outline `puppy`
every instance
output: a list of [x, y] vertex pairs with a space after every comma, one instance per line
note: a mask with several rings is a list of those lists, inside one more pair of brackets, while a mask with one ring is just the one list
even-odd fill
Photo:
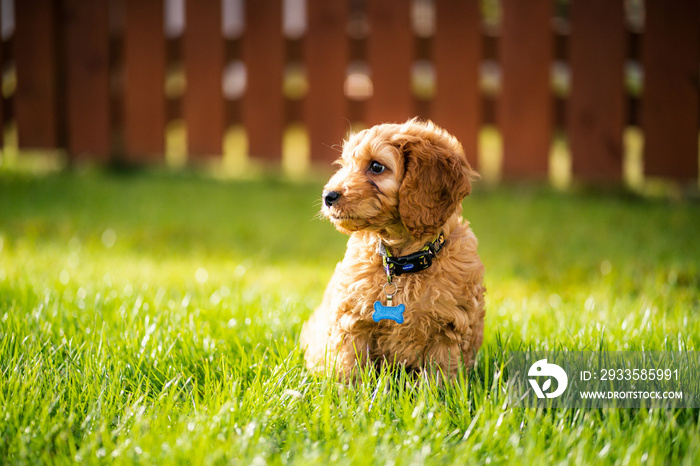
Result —
[[470, 192], [473, 172], [457, 139], [431, 122], [412, 119], [403, 124], [381, 124], [350, 136], [344, 144], [338, 170], [324, 187], [322, 213], [341, 232], [350, 236], [344, 258], [337, 266], [319, 306], [302, 328], [301, 340], [308, 368], [334, 371], [342, 378], [352, 378], [359, 366], [386, 362], [402, 364], [409, 370], [438, 369], [451, 377], [457, 373], [460, 364], [471, 365], [483, 339], [484, 297], [483, 266], [477, 254], [477, 239], [462, 216], [461, 202]]

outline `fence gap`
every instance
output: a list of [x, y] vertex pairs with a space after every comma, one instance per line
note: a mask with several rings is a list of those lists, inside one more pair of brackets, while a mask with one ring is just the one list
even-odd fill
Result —
[[282, 93], [282, 80], [285, 61], [285, 43], [282, 33], [282, 5], [280, 0], [258, 0], [245, 3], [245, 27], [242, 56], [247, 69], [247, 86], [242, 105], [242, 118], [247, 131], [248, 151], [252, 157], [270, 161], [279, 161], [281, 157], [283, 129], [285, 117], [284, 108], [284, 97]]
[[365, 127], [367, 100], [372, 97], [373, 89], [369, 65], [367, 61], [367, 45], [369, 30], [365, 5], [358, 1], [350, 1], [348, 6], [349, 10], [348, 25], [347, 29], [349, 38], [348, 52], [349, 60], [345, 71], [344, 94], [347, 99], [348, 110], [347, 117], [354, 131]]
[[308, 90], [308, 84], [307, 67], [304, 62], [303, 55], [304, 43], [300, 36], [284, 36], [284, 60], [282, 78], [282, 93], [284, 101], [284, 116], [283, 123], [284, 131], [292, 124], [297, 125], [304, 120], [303, 109], [303, 100]]
[[435, 10], [436, 6], [432, 0], [413, 0], [411, 10], [412, 31], [414, 35], [413, 56], [411, 67], [411, 90], [414, 101], [414, 115], [424, 119], [431, 118], [434, 99], [437, 92], [437, 85], [436, 68], [433, 59], [433, 42], [435, 34], [436, 16]]
[[165, 137], [166, 104], [164, 94], [166, 47], [163, 24], [163, 0], [126, 0], [124, 43], [124, 101], [125, 161], [129, 163], [144, 163], [158, 161], [164, 159]]
[[433, 40], [433, 60], [435, 65], [437, 78], [437, 90], [433, 100], [431, 116], [435, 121], [456, 136], [461, 142], [471, 166], [477, 168], [477, 145], [478, 133], [481, 122], [481, 104], [479, 90], [479, 66], [481, 58], [481, 35], [479, 2], [475, 0], [440, 0], [435, 3], [436, 13], [436, 28]]
[[503, 140], [503, 173], [505, 177], [543, 178], [547, 177], [552, 121], [552, 99], [550, 87], [550, 66], [552, 55], [552, 32], [550, 26], [552, 14], [552, 0], [534, 0], [526, 2], [519, 0], [503, 0], [500, 46], [500, 56], [503, 76], [498, 105], [498, 118]]
[[625, 113], [624, 67], [626, 42], [623, 0], [587, 0], [573, 2], [571, 8], [572, 33], [571, 38], [570, 65], [572, 80], [568, 106], [567, 132], [574, 176], [589, 180], [604, 181], [621, 181], [623, 158], [622, 141]]
[[642, 45], [645, 80], [642, 98], [642, 126], [644, 134], [644, 162], [646, 175], [666, 177], [685, 182], [698, 178], [698, 128], [699, 124], [698, 65], [700, 58], [700, 3], [696, 0], [646, 1], [646, 27]]
[[375, 124], [389, 122], [402, 122], [415, 115], [415, 101], [411, 89], [411, 69], [414, 59], [414, 38], [411, 27], [411, 0], [396, 0], [392, 2], [381, 0], [367, 0], [367, 16], [369, 24], [369, 32], [367, 53], [373, 87], [373, 94], [366, 105], [366, 124], [370, 126]]

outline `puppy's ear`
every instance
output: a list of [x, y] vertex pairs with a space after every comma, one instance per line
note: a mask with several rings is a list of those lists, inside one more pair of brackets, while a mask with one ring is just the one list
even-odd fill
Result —
[[467, 160], [460, 143], [453, 136], [430, 123], [423, 123], [412, 120], [402, 127], [403, 131], [393, 137], [392, 141], [404, 156], [404, 177], [399, 190], [399, 212], [402, 221], [411, 235], [416, 239], [436, 235], [447, 220], [456, 210], [463, 200], [471, 191], [471, 179], [473, 172]]

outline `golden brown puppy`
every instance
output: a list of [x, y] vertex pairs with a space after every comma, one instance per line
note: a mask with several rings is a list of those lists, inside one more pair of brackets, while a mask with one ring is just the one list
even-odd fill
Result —
[[322, 212], [340, 232], [350, 235], [345, 256], [337, 266], [324, 294], [323, 301], [303, 327], [301, 341], [309, 368], [333, 370], [345, 378], [352, 376], [355, 367], [369, 363], [396, 362], [409, 369], [420, 370], [436, 365], [448, 375], [455, 375], [460, 364], [470, 365], [482, 343], [484, 310], [483, 266], [477, 254], [477, 239], [462, 216], [461, 202], [470, 192], [473, 172], [457, 139], [432, 123], [414, 119], [402, 124], [381, 124], [353, 135], [345, 142], [338, 170], [324, 188]]

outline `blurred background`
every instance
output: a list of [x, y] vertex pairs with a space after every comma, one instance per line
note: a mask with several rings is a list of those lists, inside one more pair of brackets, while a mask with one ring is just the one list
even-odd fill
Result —
[[[700, 0], [0, 0], [0, 463], [139, 463], [353, 463], [444, 464], [505, 462], [519, 458], [578, 464], [693, 464], [700, 452], [697, 411], [684, 410], [512, 410], [509, 350], [697, 351], [700, 346], [700, 221], [698, 172]], [[485, 340], [474, 371], [454, 386], [428, 383], [416, 388], [383, 373], [355, 390], [306, 372], [298, 342], [299, 329], [318, 303], [348, 240], [318, 215], [322, 186], [349, 130], [417, 116], [431, 119], [457, 136], [483, 179], [463, 205], [477, 239], [488, 291]]]
[[38, 158], [55, 166], [76, 165], [168, 166], [178, 167], [207, 165], [220, 174], [241, 175], [268, 166], [296, 175], [327, 167], [338, 155], [340, 142], [350, 130], [417, 116], [432, 119], [462, 140], [467, 156], [487, 181], [541, 179], [563, 187], [574, 181], [621, 184], [637, 188], [657, 179], [698, 187], [700, 4], [699, 0], [253, 0], [1, 0], [2, 40], [0, 46], [2, 93], [0, 142], [4, 167]]

